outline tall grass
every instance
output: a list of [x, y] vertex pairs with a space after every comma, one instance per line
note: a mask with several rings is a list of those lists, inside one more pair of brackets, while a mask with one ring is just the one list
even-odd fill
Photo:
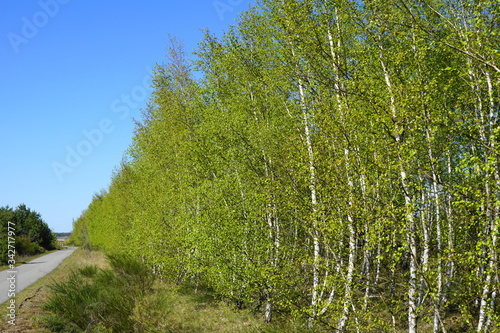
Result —
[[154, 280], [152, 275], [142, 263], [129, 256], [121, 255], [109, 255], [108, 260], [112, 269], [101, 269], [94, 266], [88, 266], [72, 272], [66, 281], [53, 283], [50, 287], [51, 294], [44, 307], [53, 314], [45, 318], [47, 326], [52, 330], [58, 332], [134, 332], [135, 321], [132, 316], [136, 303], [150, 291]]
[[44, 317], [45, 326], [52, 331], [73, 333], [88, 332], [93, 333], [100, 332], [155, 333], [159, 332], [176, 333], [198, 333], [207, 332], [230, 333], [236, 332], [247, 333], [273, 333], [284, 332], [288, 333], [309, 332], [303, 327], [297, 327], [293, 322], [285, 322], [270, 324], [264, 324], [261, 318], [248, 309], [236, 309], [218, 300], [211, 292], [200, 287], [192, 288], [188, 285], [174, 286], [155, 279], [146, 266], [140, 261], [125, 255], [107, 255], [109, 268], [101, 268], [95, 265], [74, 269], [66, 280], [53, 283], [50, 287], [51, 292], [44, 307], [51, 314]]

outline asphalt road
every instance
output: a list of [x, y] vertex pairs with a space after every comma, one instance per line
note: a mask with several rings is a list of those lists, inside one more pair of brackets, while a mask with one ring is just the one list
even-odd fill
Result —
[[15, 293], [16, 295], [21, 291], [29, 286], [53, 270], [66, 258], [73, 253], [76, 247], [70, 247], [58, 251], [38, 258], [14, 268], [13, 270], [8, 269], [0, 272], [0, 305], [10, 299], [14, 290], [13, 286], [15, 285]]

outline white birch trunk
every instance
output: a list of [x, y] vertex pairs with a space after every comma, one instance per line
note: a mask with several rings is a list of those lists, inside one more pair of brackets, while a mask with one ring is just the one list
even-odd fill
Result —
[[[430, 241], [429, 228], [427, 224], [427, 212], [421, 212], [421, 220], [423, 236], [422, 254], [421, 261], [421, 265], [422, 275], [420, 279], [420, 289], [418, 303], [417, 301], [418, 306], [422, 305], [424, 297], [426, 292], [427, 284], [425, 278], [425, 276], [428, 271], [429, 265], [428, 266], [429, 259], [430, 245]], [[424, 190], [421, 194], [421, 199], [422, 203], [425, 203], [427, 199]], [[421, 179], [422, 183], [425, 180]]]
[[[446, 214], [448, 225], [448, 250], [451, 254], [447, 262], [447, 273], [446, 292], [444, 296], [444, 302], [446, 302], [447, 294], [446, 294], [450, 287], [452, 281], [454, 277], [454, 270], [455, 266], [454, 259], [454, 238], [455, 232], [452, 221], [453, 221], [452, 199], [452, 195], [449, 191], [446, 198], [447, 202], [446, 207]], [[448, 153], [447, 160], [447, 167], [448, 175], [452, 176], [452, 170], [451, 155], [452, 154]]]
[[[497, 247], [499, 227], [498, 221], [500, 210], [500, 203], [498, 199], [498, 192], [500, 188], [500, 176], [498, 168], [496, 166], [493, 171], [494, 175], [495, 184], [494, 207], [493, 217], [491, 231], [490, 262], [490, 272], [493, 276], [493, 285], [498, 285], [499, 280], [498, 269], [498, 258]], [[496, 118], [494, 92], [490, 74], [486, 71], [486, 80], [488, 88], [488, 93], [490, 104], [489, 111], [489, 128], [491, 134], [494, 129]], [[495, 305], [498, 289], [495, 287], [491, 294], [490, 307], [492, 311], [495, 307]], [[496, 149], [496, 138], [492, 135], [490, 138], [490, 146], [493, 153]], [[491, 323], [491, 316], [488, 316], [485, 326], [486, 330], [488, 329]], [[497, 155], [494, 155], [495, 165], [498, 165]]]
[[[442, 256], [443, 251], [442, 248], [441, 219], [440, 216], [440, 202], [438, 190], [438, 181], [435, 168], [433, 167], [432, 177], [433, 179], [433, 186], [435, 205], [435, 219], [436, 227], [437, 249], [438, 254], [437, 279], [437, 293], [434, 306], [434, 317], [433, 322], [434, 333], [438, 333], [440, 325], [440, 316], [439, 311], [441, 304], [443, 296], [443, 279]], [[432, 152], [429, 147], [429, 153], [432, 159]]]
[[353, 217], [351, 212], [353, 203], [353, 189], [354, 185], [351, 178], [349, 169], [350, 167], [349, 155], [350, 151], [346, 148], [344, 152], [346, 161], [346, 171], [349, 190], [348, 215], [349, 243], [349, 253], [347, 273], [345, 285], [343, 312], [342, 316], [339, 321], [337, 327], [337, 332], [343, 332], [345, 331], [349, 315], [350, 309], [352, 305], [352, 284], [353, 280], [356, 256], [356, 243], [354, 223]]
[[[269, 254], [271, 264], [274, 268], [278, 265], [278, 261], [280, 250], [280, 228], [275, 201], [273, 198], [269, 198], [270, 201], [267, 205], [266, 217], [269, 228], [269, 240], [272, 245], [272, 248]], [[272, 290], [272, 286], [268, 284], [264, 291], [264, 294], [266, 298], [265, 311], [264, 315], [265, 317], [265, 323], [270, 323], [272, 319], [272, 294], [270, 290]], [[271, 164], [271, 159], [267, 157], [263, 149], [262, 154], [265, 164], [265, 171], [266, 177], [274, 181], [274, 175], [270, 172], [269, 167]]]
[[[443, 251], [442, 246], [441, 219], [441, 206], [438, 183], [438, 178], [431, 142], [432, 138], [429, 128], [429, 124], [431, 120], [429, 112], [425, 109], [424, 116], [428, 123], [425, 129], [428, 154], [431, 167], [432, 179], [432, 196], [434, 199], [434, 210], [436, 229], [437, 252], [438, 256], [437, 271], [437, 289], [434, 303], [433, 332], [438, 333], [440, 326], [440, 316], [439, 311], [443, 296], [443, 279], [442, 256]], [[428, 248], [429, 244], [426, 242], [430, 241], [427, 239], [424, 246]]]
[[[407, 224], [410, 260], [409, 282], [408, 293], [408, 333], [416, 333], [417, 329], [417, 289], [417, 267], [416, 262], [417, 256], [416, 235], [416, 231], [414, 218], [412, 201], [409, 195], [409, 190], [406, 172], [404, 162], [399, 151], [398, 156], [400, 167], [400, 179], [404, 195], [406, 211], [405, 216]], [[394, 120], [397, 120], [397, 114], [395, 98], [393, 91], [391, 79], [383, 57], [383, 46], [379, 44], [380, 52], [380, 60], [384, 75], [385, 82], [389, 93], [390, 101], [390, 108]], [[399, 148], [401, 145], [401, 139], [400, 128], [395, 124], [395, 139]]]
[[[349, 251], [347, 273], [345, 284], [344, 301], [342, 315], [337, 325], [337, 331], [344, 332], [346, 328], [351, 307], [354, 308], [352, 301], [352, 286], [354, 274], [356, 257], [356, 239], [354, 223], [354, 219], [352, 214], [354, 191], [354, 183], [350, 174], [350, 149], [345, 147], [344, 152], [346, 171], [346, 177], [349, 190], [349, 194], [347, 214], [349, 237]], [[332, 58], [332, 63], [335, 81], [334, 86], [335, 95], [337, 103], [338, 113], [340, 116], [342, 125], [344, 125], [344, 111], [341, 94], [340, 71], [338, 67], [339, 60], [336, 52], [335, 51], [335, 42], [329, 28], [327, 31], [327, 35], [330, 48], [330, 54]], [[340, 34], [341, 30], [336, 8], [335, 10], [336, 28], [338, 33]], [[336, 43], [338, 48], [342, 47], [340, 37], [339, 37]]]
[[[312, 228], [313, 252], [313, 275], [311, 299], [311, 314], [308, 320], [308, 326], [313, 327], [318, 314], [319, 293], [320, 281], [320, 239], [317, 218], [317, 210], [318, 203], [317, 198], [316, 171], [313, 146], [311, 137], [309, 119], [309, 115], [306, 103], [306, 99], [303, 81], [300, 77], [298, 83], [300, 106], [302, 113], [305, 142], [308, 155], [309, 173], [309, 181], [310, 197], [312, 208], [311, 212], [313, 217]], [[292, 56], [295, 58], [295, 50], [293, 44], [290, 43]]]
[[408, 296], [409, 303], [408, 312], [408, 317], [409, 333], [416, 333], [417, 329], [417, 315], [416, 294], [417, 268], [416, 264], [417, 252], [416, 239], [415, 235], [416, 231], [413, 213], [411, 197], [407, 194], [409, 189], [407, 185], [406, 174], [403, 167], [402, 169], [401, 174], [401, 180], [404, 192], [406, 211], [406, 219], [408, 223], [410, 259], [410, 264]]
[[319, 278], [320, 251], [319, 234], [317, 223], [317, 204], [316, 181], [316, 176], [314, 154], [310, 132], [310, 129], [307, 109], [305, 99], [305, 95], [302, 80], [299, 79], [299, 89], [300, 101], [303, 115], [304, 131], [309, 161], [309, 184], [311, 199], [313, 219], [313, 284], [311, 302], [312, 315], [309, 319], [309, 326], [312, 327], [317, 316], [318, 312], [318, 300]]
[[[493, 207], [487, 207], [487, 214], [489, 221], [489, 232], [486, 234], [491, 237], [488, 247], [488, 265], [486, 273], [486, 278], [483, 287], [483, 291], [481, 297], [477, 332], [487, 332], [491, 321], [491, 316], [489, 313], [494, 308], [496, 297], [496, 289], [490, 294], [492, 281], [498, 282], [497, 255], [498, 214], [500, 209], [497, 197], [497, 193], [500, 183], [500, 176], [497, 168], [495, 167], [493, 173], [495, 188], [491, 195], [490, 180], [488, 177], [485, 182], [487, 195], [493, 202], [488, 205]], [[487, 143], [493, 153], [495, 150], [495, 139], [492, 134], [492, 130], [494, 126], [495, 118], [495, 107], [493, 89], [490, 75], [486, 71], [485, 75], [488, 89], [489, 105], [489, 111], [487, 128], [482, 130], [484, 138], [487, 135], [483, 133], [488, 131], [489, 135]], [[497, 165], [496, 155], [491, 156]], [[484, 162], [487, 164], [489, 155]], [[482, 120], [485, 119], [483, 115]]]

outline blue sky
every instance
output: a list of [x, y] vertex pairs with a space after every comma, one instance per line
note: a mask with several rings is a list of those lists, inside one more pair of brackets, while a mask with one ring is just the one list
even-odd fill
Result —
[[119, 163], [132, 138], [134, 126], [132, 118], [140, 119], [140, 110], [147, 104], [151, 71], [155, 64], [164, 62], [168, 35], [175, 36], [184, 42], [187, 53], [195, 51], [205, 28], [219, 36], [231, 25], [235, 24], [239, 12], [248, 8], [250, 2], [241, 0], [130, 0], [126, 1], [64, 0], [13, 1], [0, 0], [0, 206], [16, 206], [23, 203], [40, 213], [51, 229], [56, 232], [72, 231], [72, 223], [90, 203], [93, 194], [108, 186], [112, 172]]

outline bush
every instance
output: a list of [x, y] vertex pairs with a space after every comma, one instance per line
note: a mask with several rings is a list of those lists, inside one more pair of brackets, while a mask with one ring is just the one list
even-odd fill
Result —
[[8, 207], [0, 207], [0, 264], [7, 263], [8, 245], [13, 245], [8, 243], [8, 237], [15, 237], [8, 232], [14, 232], [16, 240], [16, 254], [29, 256], [43, 252], [46, 250], [52, 250], [56, 248], [57, 243], [54, 235], [38, 213], [28, 208], [24, 205], [20, 205], [15, 209]]
[[141, 296], [150, 290], [153, 280], [151, 273], [138, 261], [128, 256], [114, 255], [108, 257], [113, 269], [100, 269], [95, 266], [87, 266], [71, 273], [67, 281], [53, 283], [50, 287], [51, 293], [44, 308], [54, 314], [45, 318], [46, 325], [54, 331], [61, 332], [105, 332], [109, 331], [116, 332], [134, 332], [135, 322], [132, 318], [135, 306]]
[[152, 274], [150, 269], [140, 261], [132, 259], [129, 255], [121, 254], [113, 254], [107, 256], [111, 266], [121, 279], [128, 281], [132, 290], [139, 293], [135, 296], [139, 296], [150, 291], [154, 281], [154, 277]]
[[33, 255], [38, 253], [43, 252], [41, 247], [37, 244], [32, 242], [29, 237], [16, 237], [16, 241], [15, 245], [16, 249], [16, 253], [23, 255]]

